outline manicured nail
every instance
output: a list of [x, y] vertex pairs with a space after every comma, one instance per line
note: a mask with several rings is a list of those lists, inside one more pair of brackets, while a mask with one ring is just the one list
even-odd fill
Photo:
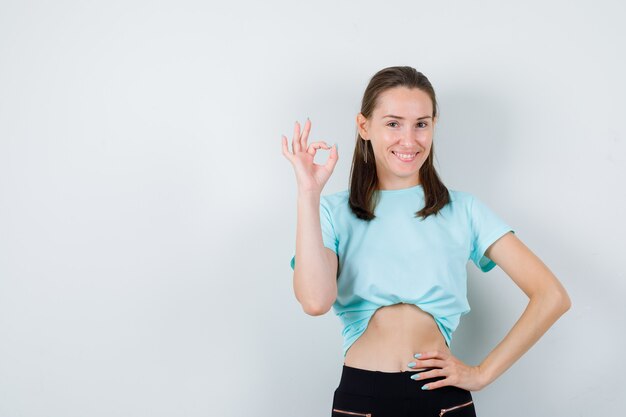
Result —
[[429, 390], [428, 385], [425, 385], [420, 388], [423, 390], [428, 390], [428, 388]]
[[421, 357], [421, 353], [417, 353], [413, 356], [416, 358], [417, 358]]
[[409, 364], [408, 362], [408, 367], [412, 367], [416, 366], [416, 363], [414, 362], [410, 362]]
[[418, 373], [415, 374], [410, 377], [410, 378], [415, 380], [419, 378], [420, 376], [420, 374]]

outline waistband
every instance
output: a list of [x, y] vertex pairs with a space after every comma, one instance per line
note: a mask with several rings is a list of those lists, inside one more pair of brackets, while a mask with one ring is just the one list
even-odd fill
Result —
[[434, 369], [439, 369], [434, 367], [418, 370], [391, 372], [375, 371], [352, 367], [344, 364], [342, 370], [338, 391], [357, 395], [381, 398], [412, 398], [419, 397], [421, 393], [426, 393], [420, 388], [426, 383], [444, 379], [444, 377], [434, 377], [415, 380], [410, 378], [412, 375]]

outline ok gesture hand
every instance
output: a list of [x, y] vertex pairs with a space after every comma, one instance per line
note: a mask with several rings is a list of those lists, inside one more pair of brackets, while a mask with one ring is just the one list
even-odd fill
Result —
[[[286, 136], [282, 135], [282, 153], [292, 164], [294, 168], [299, 192], [312, 192], [320, 194], [323, 188], [333, 171], [338, 159], [336, 144], [329, 148], [325, 141], [321, 141], [313, 142], [307, 145], [307, 139], [312, 124], [308, 118], [304, 127], [304, 131], [300, 134], [300, 124], [296, 122], [294, 130], [294, 136], [292, 142], [292, 152], [289, 151]], [[331, 149], [327, 162], [323, 165], [314, 163], [314, 156], [319, 148]]]

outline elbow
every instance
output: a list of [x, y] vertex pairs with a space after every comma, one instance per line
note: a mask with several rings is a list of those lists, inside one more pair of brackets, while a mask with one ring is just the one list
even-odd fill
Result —
[[328, 299], [324, 300], [316, 299], [318, 300], [313, 300], [301, 301], [301, 305], [305, 313], [311, 316], [320, 316], [325, 314], [331, 309], [334, 302], [334, 298], [333, 300]]
[[332, 307], [336, 299], [337, 293], [337, 289], [336, 284], [332, 285], [329, 287], [323, 286], [324, 282], [315, 283], [315, 287], [311, 287], [307, 282], [301, 283], [298, 278], [294, 275], [294, 291], [297, 299], [301, 306], [303, 311], [308, 315], [313, 316], [320, 316], [326, 314]]
[[315, 304], [305, 305], [303, 304], [302, 306], [305, 313], [311, 316], [320, 316], [325, 314], [331, 309], [324, 305]]
[[549, 296], [551, 304], [555, 307], [553, 308], [558, 311], [561, 315], [568, 311], [571, 307], [572, 303], [570, 297], [564, 289], [560, 288], [550, 292], [550, 296]]
[[572, 305], [571, 299], [567, 293], [563, 291], [563, 292], [560, 293], [560, 296], [559, 300], [561, 308], [563, 312], [564, 313], [570, 309]]
[[561, 313], [562, 314], [569, 310], [572, 304], [570, 297], [565, 289], [562, 285], [558, 285], [552, 293], [554, 294], [553, 297], [558, 308]]
[[530, 299], [550, 306], [550, 309], [556, 314], [561, 315], [568, 311], [571, 307], [572, 303], [570, 298], [566, 291], [562, 288], [550, 289], [547, 288], [532, 295]]

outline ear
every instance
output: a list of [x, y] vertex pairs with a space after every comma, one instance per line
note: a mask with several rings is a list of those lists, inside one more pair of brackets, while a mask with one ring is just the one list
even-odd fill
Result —
[[369, 122], [365, 116], [364, 116], [359, 112], [356, 117], [356, 122], [358, 131], [361, 137], [366, 140], [369, 140], [369, 136], [368, 132], [369, 126]]

